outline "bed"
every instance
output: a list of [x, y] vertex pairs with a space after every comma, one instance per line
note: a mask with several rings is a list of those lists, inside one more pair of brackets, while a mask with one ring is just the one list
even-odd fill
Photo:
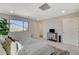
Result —
[[31, 38], [30, 39], [23, 42], [23, 46], [24, 45], [22, 49], [18, 52], [18, 55], [50, 55], [52, 51], [53, 52], [54, 51], [53, 48], [54, 47], [52, 47], [45, 41]]
[[60, 49], [57, 48], [50, 45], [50, 41], [41, 39], [37, 39], [29, 38], [29, 39], [23, 42], [23, 46], [24, 45], [22, 49], [20, 51], [19, 49], [18, 55], [69, 55], [70, 54], [69, 51], [64, 50]]
[[[68, 55], [69, 53], [70, 52], [60, 49], [54, 47], [56, 46], [51, 46], [49, 41], [41, 39], [30, 38], [26, 39], [21, 41], [21, 39], [19, 42], [17, 41], [14, 42], [14, 41], [11, 42], [10, 49], [8, 49], [7, 50], [3, 48], [2, 44], [0, 44], [0, 55], [7, 55], [7, 52], [9, 52], [8, 55]], [[8, 47], [8, 45], [5, 44], [5, 48], [7, 46], [7, 49]], [[55, 43], [54, 45], [56, 45]], [[5, 42], [6, 42], [6, 41], [5, 40]], [[10, 42], [10, 41], [9, 40], [9, 42]], [[51, 42], [51, 44], [52, 44], [52, 43]], [[57, 46], [58, 46], [58, 45], [57, 44]]]

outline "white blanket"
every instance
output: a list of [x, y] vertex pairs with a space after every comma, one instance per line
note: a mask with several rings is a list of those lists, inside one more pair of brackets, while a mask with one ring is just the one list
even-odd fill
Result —
[[24, 44], [23, 42], [24, 46], [24, 48], [23, 48], [19, 51], [18, 55], [49, 55], [55, 50], [50, 46], [49, 46], [47, 42], [40, 40], [32, 39], [28, 39], [30, 40], [26, 40]]

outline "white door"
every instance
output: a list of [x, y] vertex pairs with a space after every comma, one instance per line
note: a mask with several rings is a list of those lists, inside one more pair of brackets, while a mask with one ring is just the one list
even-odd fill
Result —
[[77, 46], [78, 44], [78, 20], [77, 19], [69, 18], [71, 19], [67, 18], [69, 19], [63, 19], [63, 43], [69, 44]]

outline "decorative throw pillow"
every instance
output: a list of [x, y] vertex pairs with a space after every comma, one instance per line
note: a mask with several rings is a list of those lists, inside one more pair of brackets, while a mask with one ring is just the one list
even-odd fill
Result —
[[24, 46], [20, 43], [16, 41], [16, 47], [18, 53], [23, 47]]
[[2, 43], [3, 47], [5, 50], [8, 56], [9, 55], [11, 54], [11, 44], [13, 41], [9, 39], [6, 39], [8, 40], [4, 40], [6, 41]]
[[1, 41], [0, 43], [0, 55], [6, 55], [6, 52], [2, 46]]

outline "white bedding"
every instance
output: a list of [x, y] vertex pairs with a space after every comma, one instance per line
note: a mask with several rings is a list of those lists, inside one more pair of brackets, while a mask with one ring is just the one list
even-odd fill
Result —
[[23, 42], [24, 47], [19, 51], [18, 55], [50, 55], [51, 53], [51, 51], [52, 53], [54, 49], [50, 46], [48, 44], [46, 41], [34, 39], [30, 39]]

